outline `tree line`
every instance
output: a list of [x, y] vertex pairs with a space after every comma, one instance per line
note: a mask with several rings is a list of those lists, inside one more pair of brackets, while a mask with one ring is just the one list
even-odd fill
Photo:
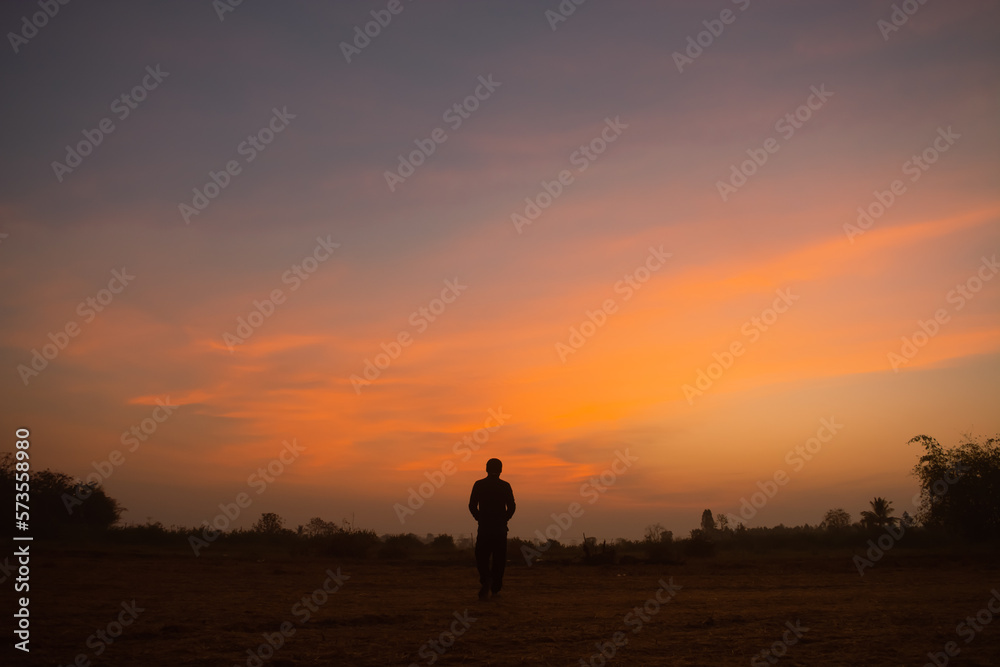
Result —
[[[913, 546], [945, 540], [971, 542], [1000, 540], [1000, 438], [977, 440], [968, 436], [956, 447], [946, 448], [930, 436], [920, 435], [908, 441], [924, 450], [913, 470], [920, 490], [914, 517], [906, 511], [897, 517], [891, 500], [876, 495], [855, 521], [844, 508], [829, 509], [816, 525], [746, 528], [741, 522], [734, 526], [726, 515], [703, 511], [700, 528], [692, 530], [689, 536], [678, 540], [660, 524], [649, 525], [642, 540], [597, 541], [584, 535], [578, 547], [550, 541], [545, 550], [546, 559], [564, 560], [578, 558], [588, 562], [612, 561], [626, 554], [643, 554], [646, 560], [668, 561], [687, 556], [709, 556], [718, 549], [749, 549], [853, 546], [888, 528], [901, 525], [911, 532], [907, 542]], [[45, 470], [31, 474], [31, 532], [38, 537], [98, 536], [109, 541], [166, 544], [198, 533], [199, 529], [162, 526], [159, 522], [142, 525], [120, 525], [123, 507], [97, 484], [80, 482], [63, 473]], [[440, 556], [471, 547], [471, 538], [442, 535], [421, 537], [411, 534], [377, 536], [373, 531], [361, 530], [348, 521], [338, 524], [316, 517], [294, 530], [285, 527], [280, 515], [264, 512], [251, 528], [231, 530], [220, 536], [221, 542], [236, 545], [264, 543], [349, 557], [405, 558], [420, 555]], [[14, 455], [7, 453], [0, 456], [0, 492], [7, 498], [14, 497], [16, 471]], [[512, 559], [520, 558], [519, 548], [532, 542], [510, 538]], [[9, 536], [13, 523], [4, 522]]]

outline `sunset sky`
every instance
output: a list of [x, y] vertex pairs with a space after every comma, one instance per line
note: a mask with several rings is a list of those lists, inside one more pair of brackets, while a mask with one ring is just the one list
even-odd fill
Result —
[[[246, 2], [225, 12], [219, 3], [69, 3], [34, 29], [39, 3], [18, 0], [0, 9], [5, 44], [0, 215], [2, 431], [11, 445], [18, 426], [31, 429], [33, 463], [85, 479], [99, 468], [106, 491], [128, 509], [122, 520], [196, 526], [244, 491], [254, 500], [234, 525], [248, 527], [263, 512], [278, 512], [292, 528], [316, 516], [385, 533], [471, 533], [468, 493], [490, 457], [500, 457], [518, 503], [510, 535], [531, 537], [575, 501], [585, 508], [563, 539], [639, 537], [652, 522], [685, 536], [706, 509], [732, 514], [780, 470], [789, 478], [746, 525], [817, 524], [831, 507], [858, 514], [876, 494], [914, 514], [916, 435], [927, 434], [947, 445], [1000, 433], [1000, 185], [999, 6], [986, 1], [912, 2], [912, 17], [889, 2], [562, 2], [492, 2]], [[443, 483], [402, 524], [394, 507], [432, 477]], [[285, 451], [270, 483], [255, 475]]]

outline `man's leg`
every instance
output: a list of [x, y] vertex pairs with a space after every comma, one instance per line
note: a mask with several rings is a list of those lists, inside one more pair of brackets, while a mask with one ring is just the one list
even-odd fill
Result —
[[507, 553], [507, 537], [505, 532], [500, 532], [495, 536], [492, 548], [493, 565], [492, 567], [491, 590], [495, 594], [501, 590], [505, 568]]
[[488, 593], [490, 585], [490, 566], [489, 562], [491, 553], [491, 545], [489, 537], [484, 531], [480, 531], [477, 537], [475, 548], [475, 554], [478, 570], [480, 577], [481, 588], [479, 592], [479, 598], [484, 599]]

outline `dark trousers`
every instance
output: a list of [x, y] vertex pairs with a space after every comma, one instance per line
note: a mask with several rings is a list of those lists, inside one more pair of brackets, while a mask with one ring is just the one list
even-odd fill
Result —
[[[480, 526], [475, 547], [475, 555], [482, 588], [489, 588], [494, 594], [501, 590], [507, 554], [507, 530], [505, 526], [500, 528]], [[490, 561], [492, 557], [492, 568]]]

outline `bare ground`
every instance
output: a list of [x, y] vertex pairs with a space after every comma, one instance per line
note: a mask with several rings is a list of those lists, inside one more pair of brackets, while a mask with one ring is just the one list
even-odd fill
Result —
[[[891, 554], [860, 576], [849, 554], [692, 560], [680, 565], [588, 566], [548, 564], [510, 566], [501, 598], [483, 604], [475, 596], [479, 584], [471, 564], [429, 564], [339, 560], [305, 556], [268, 558], [111, 550], [49, 550], [38, 544], [32, 560], [32, 649], [30, 657], [4, 646], [3, 664], [156, 666], [451, 665], [596, 665], [923, 665], [953, 641], [961, 652], [946, 664], [1000, 665], [1000, 622], [983, 625], [971, 636], [955, 631], [959, 623], [985, 609], [994, 589], [1000, 589], [1000, 568], [993, 557]], [[117, 633], [117, 618], [134, 599], [137, 616], [111, 644], [100, 643], [96, 631]], [[681, 587], [667, 604], [649, 602], [641, 617], [632, 610], [654, 599], [662, 581]], [[616, 632], [628, 640], [603, 664], [597, 646], [611, 642]], [[335, 593], [313, 593], [337, 586], [327, 573], [339, 570], [343, 584]], [[271, 656], [265, 634], [281, 646]], [[314, 611], [302, 604], [303, 596], [313, 596]], [[760, 654], [774, 646], [770, 661]], [[427, 644], [436, 639], [442, 653]]]

